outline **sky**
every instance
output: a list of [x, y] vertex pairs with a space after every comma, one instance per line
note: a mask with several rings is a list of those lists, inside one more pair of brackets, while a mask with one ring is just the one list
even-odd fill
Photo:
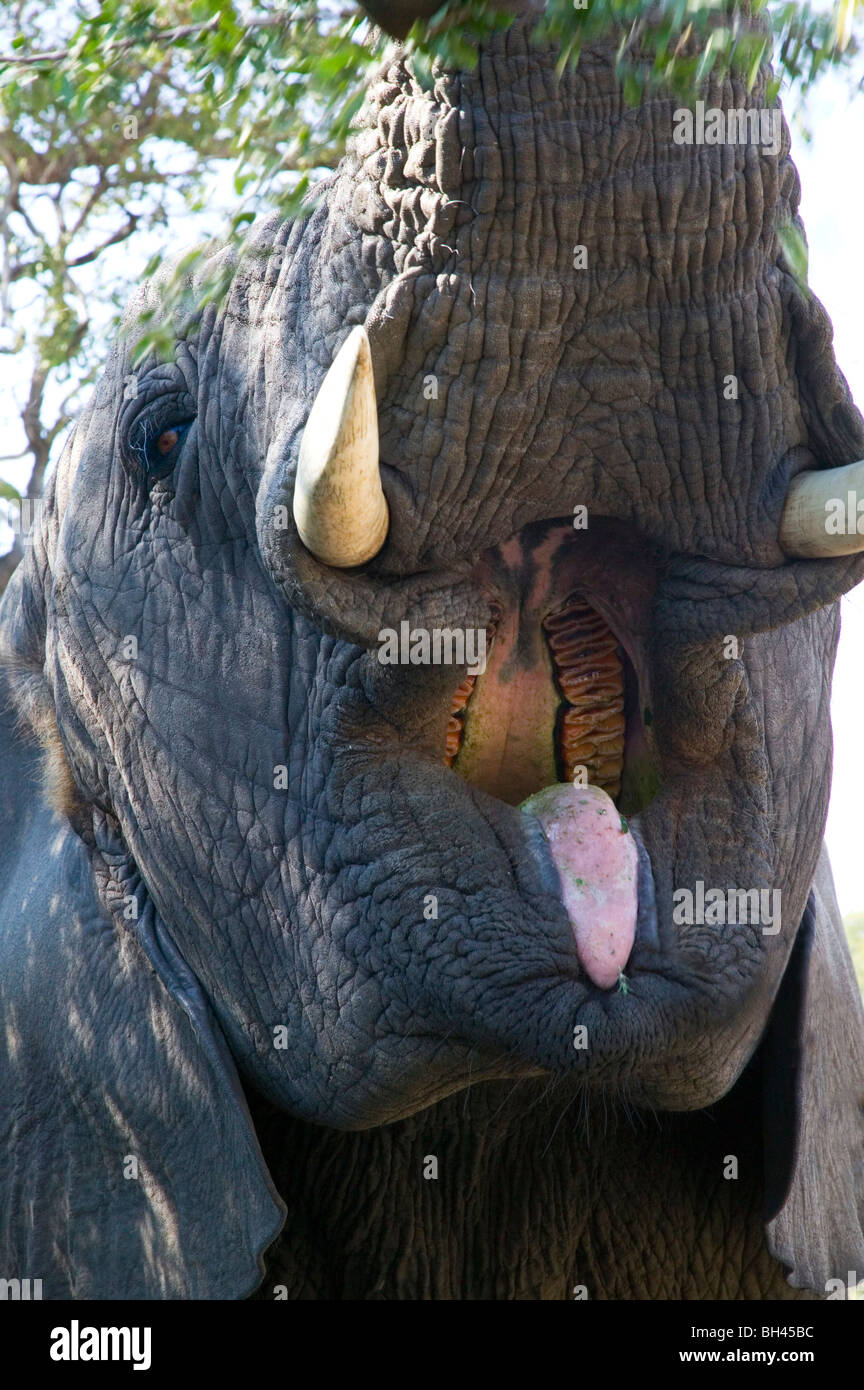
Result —
[[[849, 79], [832, 74], [824, 78], [807, 103], [812, 141], [806, 142], [794, 123], [798, 104], [786, 96], [784, 106], [792, 127], [792, 153], [802, 181], [801, 211], [809, 242], [809, 284], [826, 307], [834, 325], [836, 357], [859, 405], [864, 407], [864, 279], [862, 264], [864, 234], [864, 94], [851, 99]], [[860, 807], [864, 763], [860, 733], [864, 703], [864, 588], [863, 584], [842, 601], [842, 630], [833, 687], [834, 771], [827, 835], [841, 912], [864, 911], [864, 819]], [[4, 381], [0, 396], [0, 438], [4, 455], [20, 447], [18, 417], [12, 394], [20, 394], [20, 383], [4, 358]], [[194, 242], [202, 231], [189, 219], [177, 217], [170, 228], [171, 246]], [[27, 475], [24, 463], [0, 463], [0, 475], [23, 489]], [[141, 251], [142, 266], [152, 247]], [[0, 535], [0, 549], [8, 548]]]

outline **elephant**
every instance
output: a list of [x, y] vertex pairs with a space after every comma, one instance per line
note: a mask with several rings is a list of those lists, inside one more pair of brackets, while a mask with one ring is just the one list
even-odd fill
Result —
[[[27, 551], [1, 603], [0, 991], [3, 1017], [0, 1276], [38, 1281], [47, 1299], [622, 1300], [823, 1299], [864, 1269], [864, 1034], [861, 1005], [822, 843], [832, 765], [829, 700], [841, 596], [864, 577], [860, 537], [828, 532], [824, 504], [855, 486], [864, 426], [833, 355], [829, 317], [789, 264], [783, 227], [798, 228], [799, 185], [785, 122], [777, 142], [675, 140], [676, 97], [660, 90], [626, 102], [609, 38], [587, 44], [575, 69], [531, 36], [539, 6], [510, 0], [511, 19], [481, 38], [475, 67], [439, 62], [426, 84], [397, 40], [371, 84], [346, 155], [301, 218], [264, 214], [236, 241], [213, 243], [173, 296], [170, 266], [138, 288], [94, 394], [60, 457]], [[751, 88], [733, 72], [705, 90], [710, 107], [780, 117], [764, 64]], [[426, 9], [393, 2], [367, 9], [398, 40]], [[174, 351], [136, 354], [145, 310], [169, 329]]]

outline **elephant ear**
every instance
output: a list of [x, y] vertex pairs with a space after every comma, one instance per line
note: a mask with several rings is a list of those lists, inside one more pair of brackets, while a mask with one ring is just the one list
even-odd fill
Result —
[[791, 1286], [833, 1293], [864, 1276], [864, 1012], [834, 891], [827, 855], [824, 847], [810, 896], [763, 1044], [766, 1230], [770, 1252], [789, 1269]]
[[40, 1280], [43, 1299], [237, 1299], [250, 1293], [262, 1278], [262, 1254], [281, 1228], [285, 1213], [264, 1165], [234, 1065], [195, 978], [173, 950], [149, 904], [131, 929], [109, 918], [97, 897], [87, 851], [65, 818], [52, 810], [41, 791], [38, 758], [15, 734], [8, 711], [0, 712], [0, 1017], [0, 1271], [8, 1279]]

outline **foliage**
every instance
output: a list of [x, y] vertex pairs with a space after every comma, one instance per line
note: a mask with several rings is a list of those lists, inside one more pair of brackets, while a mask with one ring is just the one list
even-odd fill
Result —
[[550, 0], [537, 34], [560, 44], [560, 67], [577, 61], [582, 44], [618, 26], [621, 31], [617, 52], [618, 72], [626, 93], [636, 102], [645, 90], [664, 87], [686, 100], [697, 94], [710, 76], [721, 77], [731, 72], [744, 78], [751, 89], [762, 63], [773, 57], [779, 73], [768, 99], [776, 95], [784, 75], [805, 91], [825, 67], [848, 64], [859, 50], [851, 35], [855, 0], [841, 0], [835, 11], [814, 11], [809, 4], [756, 0], [748, 7], [721, 0], [661, 0], [647, 7], [641, 0], [589, 0], [585, 9], [574, 9], [573, 0]]

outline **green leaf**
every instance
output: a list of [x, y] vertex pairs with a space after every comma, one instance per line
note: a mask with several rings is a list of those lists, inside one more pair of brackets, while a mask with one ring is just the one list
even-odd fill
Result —
[[788, 222], [778, 227], [778, 237], [789, 272], [800, 288], [809, 295], [808, 280], [808, 251], [805, 239], [799, 226], [792, 222]]

